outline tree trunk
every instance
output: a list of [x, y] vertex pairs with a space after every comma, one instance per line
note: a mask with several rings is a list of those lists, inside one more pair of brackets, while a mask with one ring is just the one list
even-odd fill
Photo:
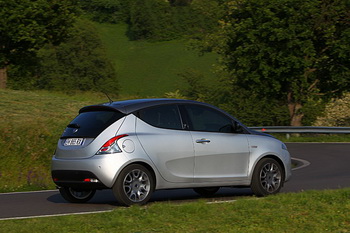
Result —
[[290, 125], [293, 126], [301, 126], [302, 124], [302, 119], [304, 115], [300, 110], [302, 109], [302, 104], [297, 102], [293, 100], [293, 95], [291, 91], [289, 94], [288, 92], [288, 106], [290, 117]]
[[6, 88], [7, 80], [7, 67], [2, 67], [4, 68], [0, 68], [0, 89], [4, 89]]

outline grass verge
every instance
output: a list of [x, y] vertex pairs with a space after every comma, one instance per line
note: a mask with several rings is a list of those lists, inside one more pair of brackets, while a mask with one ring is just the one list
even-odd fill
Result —
[[350, 189], [340, 189], [338, 190], [314, 191], [295, 193], [280, 194], [263, 198], [244, 198], [231, 203], [209, 204], [202, 201], [177, 205], [172, 203], [157, 203], [142, 207], [135, 206], [130, 208], [117, 208], [111, 212], [96, 214], [27, 219], [23, 220], [9, 220], [1, 222], [1, 231], [6, 232], [111, 232], [217, 232], [333, 232], [350, 232]]
[[286, 134], [274, 134], [272, 135], [284, 142], [316, 142], [321, 143], [340, 142], [350, 142], [350, 135], [346, 134], [340, 135], [342, 134], [302, 134], [296, 135], [286, 136]]
[[79, 109], [86, 105], [102, 102], [107, 102], [105, 97], [101, 94], [87, 93], [75, 95], [66, 95], [58, 93], [51, 93], [44, 91], [29, 92], [23, 91], [4, 90], [0, 89], [0, 149], [0, 192], [19, 191], [45, 189], [54, 187], [50, 177], [50, 170], [51, 158], [54, 152], [57, 142], [65, 127], [77, 114]]

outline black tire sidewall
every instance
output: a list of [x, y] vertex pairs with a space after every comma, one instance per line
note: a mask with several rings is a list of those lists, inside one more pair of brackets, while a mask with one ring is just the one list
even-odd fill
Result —
[[[117, 178], [116, 182], [113, 186], [113, 193], [115, 197], [120, 204], [125, 206], [138, 205], [143, 205], [147, 203], [151, 197], [155, 187], [155, 183], [153, 175], [147, 168], [142, 165], [138, 164], [132, 164], [123, 169]], [[134, 170], [140, 170], [146, 173], [149, 179], [150, 183], [150, 189], [147, 195], [143, 200], [139, 202], [135, 202], [129, 199], [124, 190], [124, 180], [127, 174]]]
[[[256, 196], [261, 197], [278, 193], [282, 187], [284, 183], [284, 173], [282, 167], [279, 162], [272, 158], [262, 158], [257, 164], [254, 170], [252, 178], [251, 187], [251, 188], [253, 192]], [[265, 188], [261, 185], [260, 178], [260, 174], [261, 170], [267, 163], [271, 163], [275, 164], [278, 168], [281, 174], [281, 181], [279, 187], [275, 191], [271, 193], [264, 189]]]
[[59, 190], [60, 193], [64, 199], [72, 203], [84, 203], [90, 200], [94, 195], [96, 191], [97, 190], [86, 190], [92, 192], [85, 198], [77, 198], [73, 195], [72, 194], [70, 190], [70, 187], [60, 187]]

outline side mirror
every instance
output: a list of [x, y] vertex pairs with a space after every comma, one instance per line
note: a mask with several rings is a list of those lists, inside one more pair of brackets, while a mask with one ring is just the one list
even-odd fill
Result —
[[244, 131], [243, 127], [239, 124], [239, 123], [235, 122], [233, 124], [233, 132], [236, 133], [243, 133]]

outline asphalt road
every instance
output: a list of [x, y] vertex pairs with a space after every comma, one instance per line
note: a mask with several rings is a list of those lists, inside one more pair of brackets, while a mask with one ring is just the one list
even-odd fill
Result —
[[[299, 167], [293, 171], [292, 179], [286, 183], [280, 192], [299, 192], [305, 190], [312, 190], [335, 189], [339, 188], [350, 187], [350, 143], [291, 143], [287, 145], [292, 157], [305, 162], [303, 167]], [[95, 196], [90, 202], [83, 204], [76, 204], [68, 203], [62, 198], [56, 189], [51, 191], [30, 192], [22, 193], [12, 193], [0, 194], [0, 220], [61, 215], [70, 214], [80, 214], [92, 212], [108, 211], [118, 207], [118, 205], [110, 190], [97, 191]], [[190, 189], [184, 189], [182, 190], [164, 190], [155, 192], [150, 202], [159, 201], [183, 201], [196, 200], [200, 197]], [[222, 188], [212, 201], [218, 201], [233, 200], [237, 197], [243, 195], [248, 196], [253, 194], [248, 188], [242, 189]]]

